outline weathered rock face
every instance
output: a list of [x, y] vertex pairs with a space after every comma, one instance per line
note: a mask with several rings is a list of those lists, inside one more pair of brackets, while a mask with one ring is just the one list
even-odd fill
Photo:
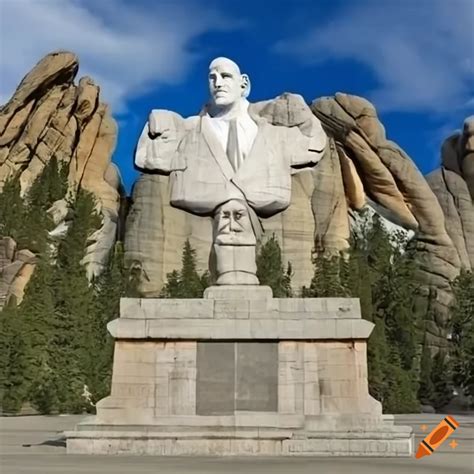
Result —
[[14, 298], [15, 302], [20, 302], [23, 298], [25, 287], [34, 271], [36, 264], [36, 258], [34, 254], [26, 249], [18, 250], [15, 241], [9, 237], [2, 237], [0, 241], [0, 309], [8, 301]]
[[349, 247], [350, 228], [349, 224], [348, 205], [345, 197], [342, 168], [339, 156], [343, 151], [337, 147], [334, 140], [330, 139], [329, 146], [325, 155], [314, 171], [315, 186], [310, 200], [315, 223], [314, 246], [315, 251], [325, 253], [329, 255], [338, 253], [345, 250]]
[[[367, 195], [390, 221], [416, 232], [418, 257], [421, 263], [419, 279], [422, 284], [423, 297], [417, 303], [422, 314], [430, 315], [427, 322], [427, 345], [440, 346], [446, 344], [445, 331], [448, 315], [448, 308], [452, 299], [450, 283], [459, 273], [461, 261], [445, 222], [445, 212], [426, 180], [412, 161], [397, 144], [386, 139], [384, 129], [378, 118], [374, 108], [366, 99], [338, 93], [333, 97], [317, 99], [312, 103], [312, 110], [323, 122], [329, 135], [334, 137], [341, 161], [341, 168], [347, 171], [341, 174], [346, 197], [350, 207], [355, 210], [363, 203], [363, 192]], [[341, 242], [338, 248], [343, 249], [343, 242], [347, 233], [346, 228], [340, 232]], [[360, 182], [355, 183], [355, 174], [359, 176]]]
[[446, 139], [442, 147], [441, 154], [442, 163], [440, 168], [427, 175], [427, 180], [438, 200], [445, 216], [447, 232], [455, 246], [462, 267], [469, 270], [474, 269], [474, 134], [474, 116], [465, 120], [463, 131], [455, 134]]
[[[69, 191], [74, 194], [80, 187], [93, 193], [97, 201], [97, 209], [102, 218], [103, 226], [91, 240], [85, 261], [90, 276], [100, 273], [109, 251], [114, 244], [120, 200], [121, 186], [117, 171], [111, 164], [111, 157], [115, 147], [117, 127], [106, 105], [100, 102], [98, 86], [88, 77], [83, 77], [76, 86], [74, 80], [78, 70], [78, 59], [74, 54], [67, 52], [56, 52], [47, 55], [26, 75], [7, 104], [0, 108], [0, 190], [8, 177], [19, 175], [22, 193], [27, 194], [29, 188], [52, 157], [69, 167]], [[57, 226], [64, 225], [63, 219], [57, 219], [58, 213], [52, 209]]]
[[126, 263], [136, 272], [140, 272], [139, 291], [146, 297], [155, 297], [159, 295], [166, 280], [166, 274], [181, 267], [181, 257], [184, 241], [188, 238], [196, 253], [198, 270], [202, 272], [208, 269], [212, 237], [211, 219], [194, 216], [173, 208], [169, 203], [169, 192], [168, 177], [159, 175], [143, 174], [134, 185], [132, 197], [133, 205], [127, 217], [125, 239], [125, 255]]

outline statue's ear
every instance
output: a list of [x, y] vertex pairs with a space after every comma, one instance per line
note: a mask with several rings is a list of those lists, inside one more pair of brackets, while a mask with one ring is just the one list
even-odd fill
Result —
[[242, 97], [243, 97], [247, 98], [249, 96], [251, 88], [251, 85], [249, 77], [247, 74], [243, 74], [241, 75], [241, 79]]

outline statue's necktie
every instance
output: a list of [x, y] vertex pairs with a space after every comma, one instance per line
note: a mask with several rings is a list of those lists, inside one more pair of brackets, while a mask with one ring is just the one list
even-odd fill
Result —
[[232, 119], [229, 123], [228, 139], [227, 144], [227, 148], [226, 152], [229, 160], [234, 170], [237, 171], [240, 165], [240, 159], [241, 161], [239, 146], [238, 142], [237, 123], [237, 119]]

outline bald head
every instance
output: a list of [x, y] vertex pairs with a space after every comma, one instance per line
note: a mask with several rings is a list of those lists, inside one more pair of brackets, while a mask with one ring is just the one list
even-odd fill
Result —
[[211, 99], [211, 104], [218, 112], [223, 110], [230, 109], [243, 98], [248, 96], [250, 89], [250, 82], [247, 74], [242, 74], [238, 65], [233, 61], [224, 57], [218, 57], [211, 62], [209, 66], [209, 88]]
[[228, 58], [224, 57], [219, 57], [210, 62], [209, 69], [210, 73], [213, 69], [225, 69], [233, 71], [236, 75], [240, 76], [241, 72], [239, 67], [235, 62]]

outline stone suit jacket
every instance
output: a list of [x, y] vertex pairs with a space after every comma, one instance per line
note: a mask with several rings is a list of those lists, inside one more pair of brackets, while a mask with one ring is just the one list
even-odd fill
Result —
[[218, 206], [231, 199], [245, 199], [260, 217], [269, 217], [289, 207], [291, 196], [291, 174], [299, 167], [311, 166], [318, 162], [325, 148], [326, 138], [321, 129], [321, 136], [309, 138], [302, 134], [296, 126], [291, 128], [276, 126], [259, 117], [252, 116], [258, 127], [258, 133], [248, 155], [237, 171], [233, 170], [225, 151], [211, 128], [208, 116], [200, 116], [196, 122], [196, 126], [187, 132], [181, 140], [171, 161], [170, 170], [170, 202], [172, 206], [197, 215], [210, 215]]

